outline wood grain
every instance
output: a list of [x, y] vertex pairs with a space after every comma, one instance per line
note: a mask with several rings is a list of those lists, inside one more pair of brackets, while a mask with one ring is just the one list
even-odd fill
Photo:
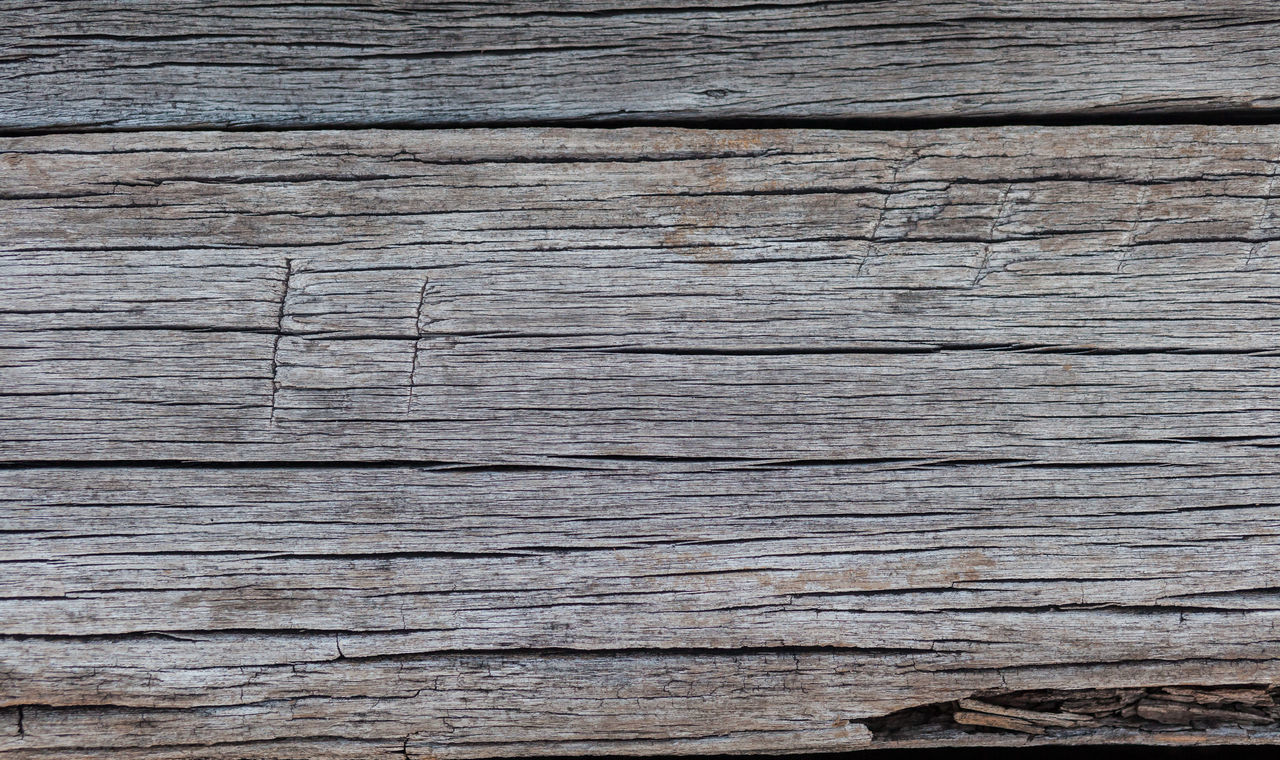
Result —
[[1276, 107], [1280, 96], [1280, 27], [1272, 5], [1260, 0], [1081, 2], [1077, 0], [817, 3], [804, 1], [637, 4], [583, 0], [548, 3], [300, 2], [285, 4], [159, 0], [122, 4], [88, 0], [47, 4], [8, 0], [0, 5], [6, 33], [0, 43], [0, 129], [171, 127], [528, 124], [555, 121], [635, 123], [644, 120], [1020, 117], [1231, 113]]
[[[330, 636], [262, 636], [232, 633], [183, 641], [163, 638], [77, 642], [77, 668], [35, 675], [27, 688], [52, 702], [23, 708], [23, 736], [0, 738], [7, 755], [22, 758], [60, 757], [71, 751], [87, 757], [165, 758], [430, 757], [469, 758], [587, 753], [604, 755], [843, 750], [875, 746], [1028, 744], [1025, 733], [967, 732], [955, 725], [889, 734], [878, 743], [861, 721], [927, 697], [950, 701], [982, 689], [1086, 688], [1100, 682], [1128, 686], [1159, 682], [1216, 683], [1239, 676], [1242, 663], [1148, 661], [1099, 665], [1088, 668], [1009, 668], [998, 671], [929, 668], [918, 655], [811, 651], [596, 653], [548, 652], [342, 657]], [[1049, 728], [1035, 743], [1096, 743], [1099, 739], [1131, 743], [1276, 743], [1276, 727], [1226, 723], [1197, 729], [1090, 726], [1082, 729]], [[17, 647], [20, 657], [64, 657], [69, 647], [26, 639]], [[1273, 663], [1249, 667], [1253, 677], [1276, 678]], [[102, 684], [113, 695], [109, 701], [87, 687]]]
[[1273, 203], [1276, 131], [1269, 127], [1015, 128], [900, 133], [631, 131], [521, 131], [165, 134], [21, 138], [4, 142], [0, 242], [6, 351], [0, 412], [11, 432], [0, 451], [8, 460], [395, 460], [551, 464], [572, 458], [931, 459], [1183, 463], [1256, 455], [1276, 440], [1277, 253]]
[[1276, 607], [1271, 581], [1276, 544], [1275, 471], [1240, 465], [1234, 468], [1095, 467], [1050, 468], [981, 464], [910, 467], [893, 465], [611, 470], [239, 469], [15, 469], [4, 472], [4, 520], [13, 533], [0, 556], [15, 579], [0, 603], [0, 633], [8, 635], [132, 635], [156, 630], [185, 634], [228, 629], [394, 632], [424, 651], [511, 648], [737, 648], [781, 645], [932, 650], [941, 644], [971, 667], [1204, 655], [1257, 656], [1272, 646]]
[[908, 131], [477, 130], [49, 135], [0, 140], [0, 565], [0, 751], [17, 758], [400, 758], [839, 750], [871, 746], [1129, 742], [1280, 743], [1275, 568], [1280, 538], [1279, 321], [1280, 265], [1274, 209], [1277, 127], [1132, 126]]

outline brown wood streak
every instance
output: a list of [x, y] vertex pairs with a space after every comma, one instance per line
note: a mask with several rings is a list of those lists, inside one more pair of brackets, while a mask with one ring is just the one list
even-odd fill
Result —
[[0, 750], [13, 757], [401, 758], [831, 750], [867, 746], [1122, 742], [1275, 742], [1278, 604], [1274, 579], [1280, 521], [1278, 362], [1280, 259], [1270, 217], [1278, 129], [1268, 126], [1134, 126], [881, 132], [566, 129], [53, 135], [0, 140], [0, 454]]

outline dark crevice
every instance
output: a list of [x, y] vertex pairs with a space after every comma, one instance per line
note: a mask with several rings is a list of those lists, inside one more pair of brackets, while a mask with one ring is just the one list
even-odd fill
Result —
[[809, 129], [852, 131], [896, 131], [1015, 126], [1073, 127], [1078, 126], [1183, 125], [1233, 126], [1280, 123], [1280, 108], [1250, 108], [1209, 106], [1187, 110], [1167, 110], [1156, 106], [1146, 110], [1121, 111], [1104, 109], [1058, 112], [1013, 112], [959, 115], [814, 117], [796, 116], [763, 116], [645, 115], [628, 111], [576, 118], [478, 120], [341, 120], [335, 121], [300, 119], [294, 122], [194, 123], [154, 126], [119, 126], [114, 124], [92, 123], [39, 127], [0, 126], [0, 137], [72, 133], [199, 131], [250, 132], [276, 132], [309, 130], [419, 130], [529, 128], [615, 129], [645, 127], [665, 127], [704, 130]]
[[496, 472], [551, 471], [583, 469], [571, 464], [539, 463], [498, 463], [466, 462], [420, 459], [322, 460], [227, 460], [205, 459], [145, 459], [62, 460], [58, 459], [0, 460], [0, 470], [43, 469], [61, 469], [78, 470], [144, 468], [148, 469], [237, 470], [350, 470], [411, 469], [454, 472], [483, 471]]
[[1270, 353], [1276, 349], [1238, 348], [1206, 348], [1143, 346], [1123, 347], [1102, 347], [1086, 345], [1068, 345], [990, 342], [986, 343], [941, 343], [901, 346], [793, 346], [732, 348], [728, 347], [658, 347], [638, 346], [544, 349], [558, 351], [592, 351], [602, 353], [671, 355], [676, 356], [713, 356], [822, 355], [846, 354], [855, 355], [897, 354], [927, 354], [964, 351], [1019, 352], [1058, 355], [1139, 356], [1146, 355], [1253, 355]]
[[[606, 660], [624, 657], [774, 657], [783, 659], [806, 655], [901, 656], [908, 657], [935, 653], [929, 647], [858, 647], [827, 645], [801, 645], [797, 646], [747, 646], [727, 648], [708, 646], [636, 646], [601, 649], [588, 647], [558, 646], [527, 646], [423, 649], [409, 652], [392, 652], [364, 655], [342, 654], [339, 659], [346, 662], [408, 660], [428, 658], [550, 658], [584, 660]], [[439, 629], [417, 628], [357, 630], [324, 628], [276, 628], [226, 627], [200, 630], [161, 630], [109, 633], [75, 634], [0, 634], [0, 640], [33, 641], [123, 642], [156, 639], [204, 644], [233, 637], [280, 637], [285, 636], [312, 637], [334, 640], [336, 653], [341, 638], [381, 637], [390, 634], [434, 633]]]
[[[526, 472], [609, 469], [590, 464], [709, 465], [740, 469], [787, 469], [791, 468], [898, 465], [915, 469], [978, 466], [1081, 470], [1163, 466], [1168, 463], [1156, 461], [1054, 461], [1020, 458], [994, 457], [930, 457], [924, 456], [840, 457], [700, 456], [548, 454], [530, 461], [488, 462], [419, 459], [317, 460], [237, 460], [164, 458], [144, 459], [20, 459], [0, 460], [0, 470], [62, 469], [69, 470], [125, 469], [258, 470], [355, 470], [410, 469], [441, 472]], [[1204, 436], [1187, 438], [1131, 441], [1119, 440], [1100, 442], [1114, 445], [1151, 443], [1176, 444], [1252, 442], [1255, 436]], [[1271, 440], [1274, 436], [1260, 436], [1257, 440]]]
[[[809, 356], [832, 355], [896, 355], [983, 352], [1032, 353], [1052, 355], [1133, 356], [1270, 356], [1280, 352], [1280, 344], [1264, 347], [1213, 347], [1140, 345], [1128, 346], [1109, 346], [1023, 342], [921, 342], [903, 345], [860, 344], [719, 346], [699, 345], [674, 346], [598, 344], [496, 347], [490, 350], [512, 353], [602, 353], [670, 356]], [[282, 326], [285, 315], [282, 308], [275, 328], [209, 324], [155, 323], [105, 325], [54, 325], [14, 331], [27, 333], [160, 332], [269, 336], [273, 338], [272, 386], [278, 391], [276, 379], [279, 340], [286, 337], [309, 341], [345, 342], [374, 341], [419, 343], [423, 340], [486, 341], [495, 342], [540, 339], [568, 339], [593, 336], [568, 332], [490, 331], [414, 332], [363, 332], [293, 329]], [[0, 310], [0, 315], [101, 314], [106, 312], [91, 309], [19, 310]]]
[[[298, 560], [353, 561], [411, 559], [485, 559], [506, 558], [511, 559], [526, 558], [536, 551], [547, 553], [568, 553], [576, 550], [565, 547], [534, 547], [527, 551], [448, 551], [444, 550], [422, 551], [346, 552], [318, 553], [311, 552], [255, 551], [224, 549], [203, 550], [191, 549], [175, 549], [85, 552], [79, 556], [86, 557], [128, 556], [133, 557], [192, 556], [209, 557], [242, 557], [257, 560]], [[9, 596], [4, 598], [49, 599], [44, 596], [22, 597]], [[114, 590], [97, 590], [95, 594], [122, 593]], [[2, 560], [0, 564], [8, 562], [22, 562], [26, 560]], [[587, 547], [576, 551], [593, 551], [593, 548]]]

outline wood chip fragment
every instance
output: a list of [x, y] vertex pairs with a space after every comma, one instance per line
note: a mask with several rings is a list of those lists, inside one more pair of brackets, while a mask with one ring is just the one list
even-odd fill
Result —
[[986, 727], [1005, 729], [1035, 735], [1042, 735], [1046, 732], [1044, 728], [1034, 723], [1005, 716], [977, 712], [959, 711], [952, 716], [957, 723]]
[[1192, 704], [1166, 701], [1161, 699], [1144, 699], [1137, 707], [1136, 713], [1139, 717], [1168, 725], [1189, 725], [1194, 721], [1208, 721], [1228, 723], [1264, 725], [1272, 721], [1268, 718], [1242, 712], [1210, 708]]
[[1172, 701], [1192, 701], [1204, 705], [1245, 704], [1266, 707], [1274, 706], [1275, 702], [1267, 690], [1263, 688], [1205, 688], [1183, 687], [1162, 687], [1159, 691], [1160, 698]]
[[1023, 720], [1036, 724], [1059, 727], [1070, 727], [1082, 722], [1092, 720], [1091, 716], [1071, 713], [1049, 713], [1016, 708], [992, 704], [973, 699], [963, 699], [958, 702], [961, 709]]
[[1059, 705], [1064, 712], [1082, 713], [1094, 716], [1115, 714], [1135, 704], [1146, 695], [1146, 691], [1142, 689], [1112, 689], [1087, 692], [1075, 698], [1062, 701]]

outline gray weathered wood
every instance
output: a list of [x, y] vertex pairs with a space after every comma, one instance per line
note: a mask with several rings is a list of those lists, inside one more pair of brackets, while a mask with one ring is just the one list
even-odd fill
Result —
[[836, 750], [869, 746], [1129, 742], [1279, 743], [1280, 607], [1273, 578], [1280, 537], [1279, 331], [1280, 261], [1273, 207], [1280, 128], [1139, 126], [901, 132], [610, 130], [111, 134], [9, 138], [0, 143], [0, 567], [0, 751], [17, 758], [400, 758]]
[[521, 123], [555, 120], [628, 123], [640, 119], [914, 117], [1080, 115], [1234, 111], [1275, 107], [1280, 100], [1280, 28], [1272, 4], [1258, 0], [1110, 2], [1059, 0], [819, 3], [807, 2], [721, 2], [644, 5], [590, 0], [553, 3], [443, 4], [365, 1], [254, 4], [173, 0], [120, 3], [86, 0], [54, 3], [0, 2], [0, 128], [262, 125], [266, 126]]
[[181, 634], [230, 629], [395, 633], [421, 651], [542, 647], [611, 648], [826, 646], [933, 651], [941, 646], [969, 667], [1205, 656], [1254, 657], [1269, 649], [1277, 616], [1273, 583], [1278, 469], [1241, 461], [1235, 465], [1044, 468], [997, 464], [823, 465], [675, 471], [648, 466], [636, 471], [347, 469], [17, 469], [3, 472], [3, 520], [12, 531], [0, 556], [11, 574], [0, 602], [0, 635], [132, 635], [158, 630]]
[[3, 298], [5, 459], [414, 460], [544, 463], [567, 457], [706, 457], [763, 459], [956, 459], [1183, 463], [1256, 455], [1276, 440], [1280, 270], [1273, 210], [1277, 129], [1269, 127], [1131, 127], [1042, 130], [1020, 128], [901, 133], [622, 131], [509, 131], [55, 136], [4, 141], [0, 241]]
[[[0, 651], [13, 654], [25, 691], [50, 701], [23, 709], [23, 736], [0, 737], [6, 756], [31, 759], [66, 756], [145, 758], [437, 757], [460, 758], [570, 754], [712, 754], [720, 752], [795, 752], [888, 746], [1028, 743], [1024, 733], [966, 732], [954, 725], [875, 738], [862, 722], [928, 699], [949, 702], [981, 690], [1086, 689], [1101, 683], [1132, 687], [1155, 683], [1217, 684], [1247, 674], [1263, 681], [1280, 677], [1274, 662], [1247, 665], [1206, 660], [1124, 662], [1087, 667], [1011, 667], [998, 670], [933, 667], [931, 655], [842, 651], [582, 653], [556, 652], [425, 655], [408, 653], [361, 657], [339, 654], [332, 636], [236, 634], [179, 640], [159, 637], [50, 643], [33, 639], [0, 642]], [[1184, 730], [1140, 723], [1047, 730], [1038, 742], [1278, 743], [1276, 727], [1228, 723]], [[34, 657], [63, 658], [74, 645], [75, 668], [24, 666]]]

